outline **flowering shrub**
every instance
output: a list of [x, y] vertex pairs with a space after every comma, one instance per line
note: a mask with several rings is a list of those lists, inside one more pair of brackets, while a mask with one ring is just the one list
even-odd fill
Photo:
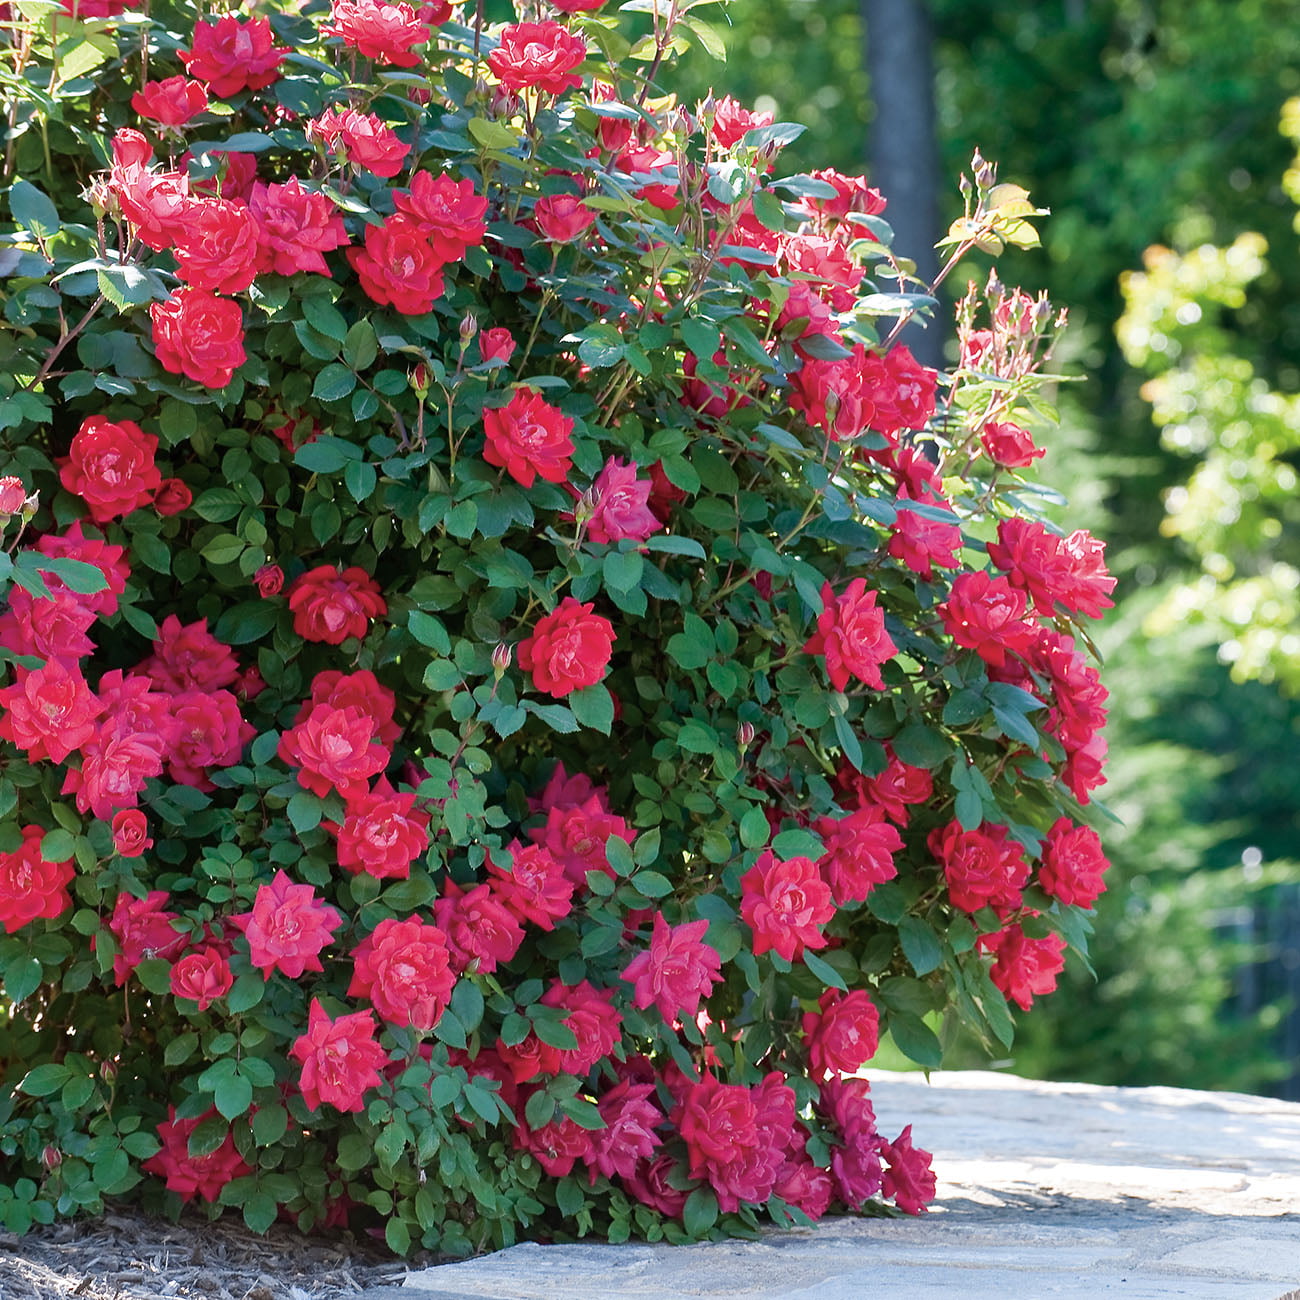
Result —
[[[940, 1021], [1009, 1045], [1009, 1009], [1051, 989], [1066, 944], [1082, 952], [1105, 861], [1079, 810], [1101, 778], [1104, 695], [1076, 624], [1110, 603], [1099, 544], [1039, 520], [1021, 470], [1039, 454], [1025, 427], [1055, 313], [993, 281], [960, 304], [961, 365], [948, 377], [919, 367], [887, 324], [934, 303], [890, 255], [882, 199], [862, 178], [777, 173], [791, 129], [725, 100], [686, 111], [651, 93], [662, 59], [686, 40], [717, 43], [696, 12], [636, 0], [624, 21], [577, 0], [500, 29], [464, 26], [454, 5], [335, 0], [329, 12], [181, 21], [68, 0], [6, 29], [30, 95], [14, 99], [5, 233], [0, 431], [7, 609], [0, 618], [0, 968], [4, 981], [1, 1220], [15, 1230], [134, 1194], [152, 1206], [238, 1206], [249, 1226], [382, 1226], [389, 1245], [465, 1252], [540, 1233], [683, 1240], [892, 1202], [915, 1214], [935, 1191], [924, 1151], [878, 1132], [862, 1068], [883, 1039], [926, 1068], [941, 1063]], [[1033, 240], [1027, 198], [978, 159], [952, 253]]]

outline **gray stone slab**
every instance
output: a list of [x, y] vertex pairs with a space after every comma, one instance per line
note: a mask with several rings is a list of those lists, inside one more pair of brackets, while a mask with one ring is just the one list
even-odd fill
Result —
[[1138, 1300], [1300, 1300], [1300, 1106], [1269, 1099], [1171, 1089], [1115, 1089], [1026, 1081], [986, 1071], [931, 1076], [870, 1074], [880, 1129], [890, 1135], [912, 1122], [916, 1141], [934, 1152], [940, 1194], [933, 1214], [917, 1219], [829, 1219], [813, 1230], [769, 1233], [759, 1242], [724, 1242], [677, 1248], [639, 1244], [520, 1245], [493, 1255], [409, 1273], [400, 1293], [417, 1300], [671, 1300], [706, 1296], [719, 1300], [860, 1300], [886, 1294], [904, 1300], [1079, 1300], [1118, 1295]]

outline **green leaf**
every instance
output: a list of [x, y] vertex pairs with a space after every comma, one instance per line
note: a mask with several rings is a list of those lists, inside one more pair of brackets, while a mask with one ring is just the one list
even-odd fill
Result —
[[65, 1065], [54, 1063], [46, 1063], [35, 1067], [26, 1074], [18, 1085], [19, 1091], [34, 1097], [48, 1096], [62, 1089], [68, 1081], [72, 1072]]
[[42, 980], [42, 965], [36, 957], [27, 956], [10, 963], [5, 972], [5, 992], [8, 998], [15, 1003], [22, 1002], [40, 987]]
[[52, 202], [44, 192], [29, 182], [21, 180], [15, 182], [9, 193], [10, 209], [15, 221], [40, 239], [50, 238], [59, 232], [61, 224], [57, 210]]
[[656, 871], [650, 870], [641, 870], [631, 878], [632, 885], [643, 895], [650, 898], [663, 898], [672, 892], [673, 887], [668, 878]]
[[586, 1206], [586, 1195], [582, 1186], [571, 1174], [561, 1178], [556, 1187], [556, 1206], [562, 1214], [569, 1218], [576, 1216]]
[[692, 1191], [686, 1200], [683, 1210], [683, 1225], [690, 1236], [699, 1237], [707, 1234], [717, 1221], [719, 1208], [716, 1195], [711, 1188], [701, 1187]]
[[385, 1241], [391, 1251], [400, 1256], [407, 1254], [411, 1245], [410, 1229], [404, 1220], [399, 1217], [393, 1216], [388, 1219], [385, 1228]]
[[[312, 396], [320, 401], [337, 401], [349, 395], [356, 386], [357, 379], [354, 371], [349, 366], [339, 363], [331, 363], [323, 368], [317, 376], [313, 389]], [[299, 454], [299, 463], [303, 463]]]
[[636, 551], [619, 552], [611, 551], [605, 555], [602, 565], [602, 576], [607, 587], [615, 591], [624, 592], [631, 590], [639, 584], [644, 567], [644, 557]]
[[467, 122], [467, 128], [471, 137], [483, 148], [493, 150], [508, 150], [517, 146], [519, 142], [518, 134], [502, 122], [474, 116]]
[[232, 1074], [219, 1080], [213, 1090], [214, 1102], [219, 1113], [228, 1120], [232, 1120], [245, 1113], [251, 1104], [253, 1092], [252, 1085], [240, 1075]]
[[420, 610], [413, 610], [408, 614], [407, 627], [416, 641], [435, 650], [440, 656], [450, 657], [452, 649], [450, 637], [443, 623], [435, 617]]
[[265, 993], [266, 981], [261, 971], [256, 970], [240, 976], [234, 983], [226, 997], [228, 1010], [233, 1014], [241, 1014], [251, 1009], [262, 1001]]
[[46, 861], [57, 863], [65, 862], [73, 856], [76, 839], [67, 829], [57, 829], [46, 832], [41, 841], [41, 855]]
[[926, 1023], [918, 1016], [907, 1012], [892, 1011], [888, 1017], [889, 1030], [895, 1044], [907, 1057], [927, 1069], [938, 1069], [942, 1063], [942, 1049], [939, 1039]]
[[906, 915], [898, 921], [898, 931], [903, 952], [918, 976], [923, 976], [938, 968], [943, 959], [943, 950], [938, 937], [932, 926], [917, 916]]
[[578, 1040], [573, 1030], [567, 1025], [555, 1020], [537, 1019], [532, 1021], [534, 1033], [543, 1043], [564, 1051], [572, 1051], [579, 1046]]
[[606, 735], [610, 734], [614, 718], [613, 700], [607, 688], [600, 683], [570, 694], [567, 698], [572, 715], [579, 724], [592, 728]]
[[952, 756], [952, 746], [948, 739], [935, 729], [920, 723], [915, 723], [906, 727], [892, 739], [891, 744], [898, 758], [912, 766], [933, 770]]
[[271, 1146], [287, 1132], [289, 1116], [285, 1107], [277, 1103], [260, 1106], [252, 1119], [252, 1130], [256, 1144], [260, 1147]]
[[827, 962], [809, 949], [805, 949], [803, 956], [804, 963], [808, 970], [820, 980], [825, 986], [835, 988], [847, 992], [847, 985], [841, 975]]
[[249, 1230], [259, 1235], [265, 1234], [274, 1223], [278, 1215], [278, 1206], [272, 1197], [259, 1191], [244, 1201], [242, 1208], [243, 1219]]
[[682, 336], [691, 352], [701, 361], [711, 362], [721, 346], [721, 334], [717, 326], [711, 322], [698, 318], [691, 317], [683, 320], [680, 326]]

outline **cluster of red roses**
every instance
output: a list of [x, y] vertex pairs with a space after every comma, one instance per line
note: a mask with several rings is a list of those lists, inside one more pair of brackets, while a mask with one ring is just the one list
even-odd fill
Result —
[[[784, 381], [759, 380], [729, 343], [682, 356], [681, 400], [703, 432], [761, 400], [897, 506], [875, 549], [935, 588], [916, 616], [860, 575], [822, 584], [816, 622], [789, 646], [845, 697], [889, 690], [899, 679], [904, 633], [920, 632], [1041, 702], [1049, 755], [1080, 804], [1101, 781], [1106, 691], [1063, 627], [1111, 604], [1100, 543], [1009, 517], [986, 549], [993, 571], [964, 568], [971, 543], [937, 465], [907, 439], [935, 416], [939, 378], [902, 347], [871, 351], [848, 332], [864, 270], [855, 247], [885, 203], [863, 178], [817, 171], [811, 192], [786, 207], [802, 227], [775, 230], [750, 201], [727, 204], [645, 112], [598, 116], [591, 166], [662, 213], [698, 199], [716, 264], [783, 278], [771, 301], [746, 294], [746, 312]], [[882, 1195], [915, 1214], [935, 1192], [927, 1153], [879, 1134], [861, 1069], [877, 1051], [881, 1013], [872, 990], [829, 988], [794, 1017], [785, 1053], [766, 1057], [760, 1083], [729, 1083], [723, 1042], [743, 1047], [734, 1024], [711, 1021], [706, 1004], [729, 974], [708, 923], [672, 903], [619, 914], [607, 979], [545, 977], [532, 1004], [552, 1017], [514, 1015], [447, 1059], [497, 1095], [514, 1144], [551, 1175], [615, 1179], [636, 1201], [681, 1219], [694, 1182], [728, 1212], [778, 1199], [812, 1217]], [[282, 1047], [305, 1107], [357, 1115], [411, 1063], [396, 1035], [433, 1032], [470, 979], [493, 977], [575, 918], [620, 885], [614, 864], [638, 839], [605, 788], [559, 764], [516, 821], [519, 836], [437, 883], [428, 911], [372, 921], [340, 911], [338, 893], [267, 865], [241, 902], [192, 915], [178, 889], [119, 893], [106, 919], [118, 987], [149, 958], [169, 962], [171, 991], [190, 1015], [221, 1008], [240, 964], [300, 993], [307, 1016]], [[416, 169], [404, 187], [387, 188], [416, 155], [413, 133], [349, 103], [299, 123], [319, 165], [314, 179], [260, 177], [255, 153], [224, 152], [218, 180], [191, 176], [188, 154], [164, 168], [143, 133], [119, 129], [95, 204], [123, 224], [125, 249], [171, 253], [180, 287], [149, 311], [160, 365], [210, 389], [225, 387], [245, 360], [244, 296], [267, 277], [350, 273], [369, 303], [418, 318], [443, 302], [471, 248], [523, 265], [487, 232], [498, 219], [580, 255], [616, 247], [583, 172], [549, 170], [544, 193], [500, 203], [475, 179]], [[110, 823], [116, 853], [137, 865], [153, 844], [142, 803], [155, 779], [212, 793], [214, 772], [241, 763], [264, 681], [207, 627], [169, 613], [145, 659], [93, 673], [95, 625], [113, 616], [131, 578], [125, 550], [76, 524], [38, 537], [35, 554], [93, 564], [105, 587], [85, 596], [48, 573], [48, 596], [15, 587], [0, 623], [0, 648], [39, 660], [0, 691], [0, 734], [35, 763], [57, 764], [81, 814]], [[952, 800], [886, 742], [884, 770], [871, 776], [839, 758], [833, 812], [812, 817], [756, 763], [752, 781], [771, 783], [770, 835], [731, 886], [750, 953], [782, 966], [844, 942], [832, 925], [897, 876], [905, 846], [939, 868], [946, 906], [972, 914], [992, 908], [1002, 927], [977, 937], [995, 985], [1022, 1007], [1053, 988], [1065, 942], [1025, 932], [1029, 883], [1067, 907], [1092, 906], [1106, 865], [1096, 833], [1062, 816], [1034, 854], [1001, 823], [932, 825]], [[272, 541], [251, 580], [264, 600], [282, 600], [297, 639], [350, 655], [344, 667], [322, 667], [265, 715], [290, 787], [330, 803], [323, 826], [342, 877], [402, 882], [422, 872], [444, 805], [419, 793], [431, 751], [390, 682], [392, 657], [351, 657], [353, 646], [401, 629], [404, 592], [355, 563], [305, 564]], [[596, 450], [589, 427], [547, 399], [545, 368], [524, 374], [536, 328], [507, 394], [489, 398], [462, 449], [527, 493], [548, 484], [549, 520], [573, 524], [573, 549], [645, 543], [682, 524], [683, 487], [659, 463]], [[218, 100], [273, 88], [288, 58], [265, 17], [198, 22], [180, 74], [144, 84], [131, 101], [171, 150]], [[571, 575], [511, 628], [491, 659], [499, 680], [517, 666], [519, 690], [564, 700], [604, 682], [631, 640], [587, 591], [556, 598]], [[193, 506], [189, 486], [158, 468], [158, 439], [127, 418], [86, 417], [58, 473], [102, 533], [138, 509], [182, 517]], [[485, 54], [495, 117], [529, 119], [543, 100], [582, 86], [587, 41], [558, 21], [508, 24]], [[387, 68], [417, 68], [454, 6], [335, 0], [319, 35]], [[9, 932], [68, 911], [74, 863], [43, 856], [41, 827], [25, 826], [20, 847], [0, 854], [0, 923]], [[157, 1126], [162, 1149], [144, 1165], [184, 1199], [216, 1200], [229, 1181], [253, 1171], [233, 1136], [195, 1156], [193, 1105]], [[1004, 296], [987, 331], [963, 330], [963, 365], [1016, 379], [1043, 320], [1036, 303]], [[773, 120], [722, 98], [691, 120], [707, 158], [742, 158], [757, 178], [776, 152], [744, 143]], [[997, 474], [1043, 454], [1011, 419], [987, 419], [967, 451]], [[520, 351], [510, 330], [461, 331], [459, 362], [492, 379]], [[265, 416], [288, 456], [326, 430], [312, 406]], [[656, 1034], [693, 1046], [698, 1072], [638, 1050], [637, 1014], [654, 1010]], [[536, 1103], [567, 1075], [602, 1126]], [[792, 822], [820, 838], [820, 854], [783, 856], [765, 845]], [[348, 225], [325, 173], [370, 195], [370, 219]], [[25, 486], [0, 480], [0, 521], [27, 508]], [[70, 11], [116, 13], [122, 0], [63, 0]], [[592, 108], [619, 103], [615, 85], [588, 81]], [[422, 363], [409, 378], [422, 410], [434, 382]], [[751, 586], [765, 602], [779, 595], [773, 573], [754, 571]], [[552, 0], [561, 15], [599, 10], [605, 0]], [[1039, 756], [1007, 739], [1011, 768]], [[267, 102], [266, 121], [293, 122], [289, 109]], [[562, 349], [559, 360], [583, 381], [591, 372]], [[916, 810], [929, 812], [928, 833], [908, 827]], [[817, 1085], [801, 1107], [796, 1074]], [[742, 758], [756, 728], [738, 732]]]

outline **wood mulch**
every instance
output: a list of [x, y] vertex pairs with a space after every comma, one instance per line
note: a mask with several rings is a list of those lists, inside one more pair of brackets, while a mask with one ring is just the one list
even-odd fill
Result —
[[36, 1228], [22, 1238], [0, 1230], [0, 1300], [153, 1300], [160, 1297], [194, 1300], [347, 1300], [366, 1289], [399, 1283], [406, 1267], [380, 1246], [341, 1234], [311, 1238], [279, 1224], [262, 1238], [239, 1226], [187, 1216], [180, 1223], [123, 1213], [107, 1213], [97, 1218]]

